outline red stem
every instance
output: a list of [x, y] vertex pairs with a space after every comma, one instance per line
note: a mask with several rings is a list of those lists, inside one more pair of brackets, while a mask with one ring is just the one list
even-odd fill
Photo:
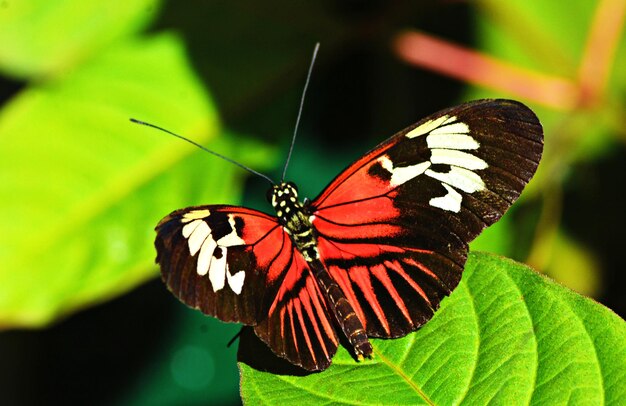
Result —
[[578, 90], [576, 84], [567, 79], [548, 75], [521, 68], [486, 55], [434, 37], [426, 34], [415, 32], [406, 32], [401, 34], [396, 38], [394, 46], [399, 57], [411, 64], [429, 69], [467, 82], [510, 93], [515, 96], [536, 102], [556, 109], [569, 110], [577, 104], [578, 96]]
[[600, 102], [608, 84], [615, 53], [623, 29], [626, 12], [626, 0], [600, 0], [593, 18], [578, 73], [578, 78], [581, 91], [581, 102], [588, 106]]

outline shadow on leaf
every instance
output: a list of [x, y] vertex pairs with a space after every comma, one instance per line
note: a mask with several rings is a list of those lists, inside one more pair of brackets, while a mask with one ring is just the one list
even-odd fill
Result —
[[281, 375], [304, 376], [314, 373], [292, 364], [285, 359], [278, 356], [272, 352], [270, 348], [255, 335], [252, 327], [244, 326], [239, 335], [239, 344], [237, 356], [237, 360], [259, 371]]

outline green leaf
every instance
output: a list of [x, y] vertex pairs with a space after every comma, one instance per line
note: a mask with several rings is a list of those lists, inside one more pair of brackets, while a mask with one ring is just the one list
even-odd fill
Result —
[[505, 256], [511, 256], [512, 254], [514, 241], [513, 237], [515, 230], [515, 226], [511, 218], [511, 213], [507, 212], [501, 219], [486, 229], [473, 241], [470, 244], [471, 249], [475, 251], [483, 250]]
[[102, 301], [124, 292], [156, 274], [153, 228], [161, 218], [175, 209], [195, 204], [234, 202], [240, 196], [242, 171], [233, 165], [212, 157], [174, 137], [129, 122], [130, 117], [155, 122], [202, 143], [214, 138], [210, 147], [236, 159], [243, 155], [255, 158], [246, 162], [253, 166], [268, 159], [267, 148], [229, 136], [216, 138], [220, 131], [215, 109], [189, 65], [179, 38], [163, 34], [155, 39], [126, 42], [107, 50], [61, 79], [28, 88], [12, 100], [0, 113], [0, 221], [3, 237], [0, 247], [0, 326], [38, 326], [85, 305]]
[[601, 270], [597, 259], [590, 250], [583, 246], [560, 230], [556, 234], [552, 244], [548, 244], [549, 254], [545, 268], [544, 273], [571, 289], [586, 296], [596, 296], [600, 294], [601, 274]]
[[160, 0], [126, 0], [122, 2], [96, 2], [68, 0], [32, 0], [12, 1], [8, 0], [0, 3], [0, 69], [17, 77], [26, 78], [31, 76], [54, 75], [72, 67], [96, 53], [117, 39], [140, 30], [152, 20], [159, 8]]
[[540, 404], [615, 404], [626, 397], [626, 324], [610, 310], [561, 286], [521, 264], [489, 254], [473, 253], [469, 258], [461, 284], [442, 304], [432, 320], [419, 330], [401, 339], [387, 340], [372, 340], [375, 354], [373, 359], [357, 363], [342, 346], [328, 370], [302, 377], [279, 375], [257, 371], [240, 362], [242, 399], [249, 404], [309, 404], [332, 403], [365, 404]]
[[578, 63], [585, 44], [591, 17], [597, 4], [596, 2], [572, 2], [568, 7], [568, 18], [560, 18], [563, 12], [562, 4], [555, 2], [549, 2], [514, 0], [505, 3], [494, 0], [483, 0], [479, 4], [482, 11], [477, 14], [478, 28], [483, 49], [487, 49], [488, 53], [520, 66], [530, 67], [554, 74], [559, 74], [566, 77], [574, 78], [577, 72]]

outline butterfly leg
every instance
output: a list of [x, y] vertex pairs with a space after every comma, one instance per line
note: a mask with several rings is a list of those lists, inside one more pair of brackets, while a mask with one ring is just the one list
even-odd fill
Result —
[[373, 349], [369, 341], [363, 325], [352, 306], [339, 286], [332, 278], [324, 266], [318, 259], [309, 263], [322, 290], [325, 292], [327, 300], [336, 319], [347, 339], [353, 347], [355, 355], [360, 360], [371, 356]]

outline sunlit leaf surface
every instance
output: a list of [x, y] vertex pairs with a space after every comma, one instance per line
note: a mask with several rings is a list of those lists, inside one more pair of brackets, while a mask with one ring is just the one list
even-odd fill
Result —
[[142, 29], [152, 20], [159, 8], [160, 0], [126, 0], [122, 2], [98, 2], [67, 0], [34, 0], [12, 1], [0, 1], [0, 69], [19, 78], [28, 78], [32, 76], [51, 76], [58, 75], [96, 54], [99, 50], [119, 38]]
[[242, 377], [241, 389], [244, 402], [251, 404], [307, 404], [336, 403], [372, 405], [377, 404], [509, 404], [616, 404], [626, 396], [626, 324], [610, 310], [591, 300], [578, 295], [522, 265], [493, 255], [477, 253], [470, 256], [462, 282], [449, 298], [445, 299], [435, 317], [420, 330], [402, 339], [388, 340], [374, 340], [375, 358], [359, 363], [353, 360], [345, 349], [341, 348], [329, 369], [324, 372], [299, 377], [259, 372], [240, 362]]
[[[166, 134], [130, 123], [129, 117], [152, 121], [202, 142], [215, 138], [220, 131], [215, 111], [202, 86], [188, 66], [181, 44], [177, 38], [166, 35], [150, 40], [128, 41], [103, 53], [60, 80], [28, 88], [10, 102], [0, 116], [0, 203], [0, 228], [4, 231], [0, 249], [0, 325], [38, 326], [83, 304], [101, 301], [125, 291], [155, 274], [153, 239], [155, 223], [169, 212], [186, 205], [215, 202], [233, 202], [240, 194], [240, 170]], [[256, 161], [265, 158], [264, 149], [237, 139], [235, 150], [231, 137], [220, 138], [210, 146], [234, 158], [254, 152]], [[202, 188], [194, 188], [189, 180], [202, 179]]]

